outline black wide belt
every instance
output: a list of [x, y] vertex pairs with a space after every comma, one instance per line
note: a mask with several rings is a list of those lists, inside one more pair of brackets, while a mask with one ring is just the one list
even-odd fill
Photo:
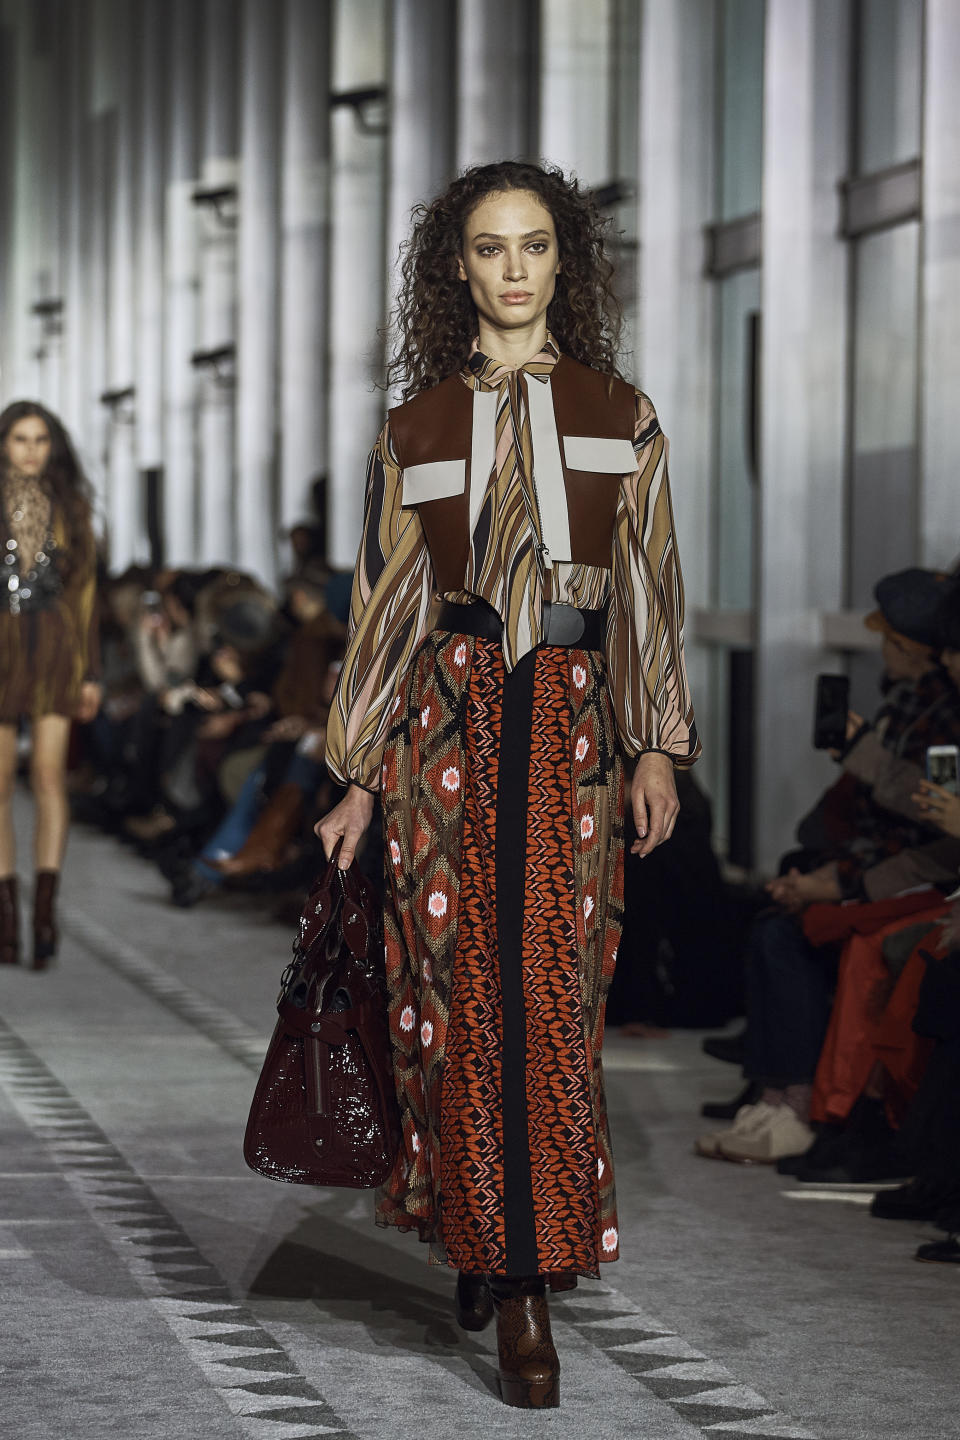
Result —
[[[607, 609], [579, 609], [571, 605], [543, 602], [543, 645], [592, 650], [602, 650], [605, 644]], [[467, 605], [446, 601], [441, 603], [434, 629], [502, 642], [503, 622], [494, 608], [481, 600]]]

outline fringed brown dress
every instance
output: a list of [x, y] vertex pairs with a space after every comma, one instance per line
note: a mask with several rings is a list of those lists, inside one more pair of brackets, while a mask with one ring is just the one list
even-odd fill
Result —
[[[595, 427], [585, 450], [572, 443], [585, 418], [563, 399], [605, 379], [559, 359], [553, 343], [521, 372], [509, 372], [480, 356], [453, 382], [474, 402], [458, 444], [474, 463], [451, 470], [411, 449], [411, 407], [393, 413], [370, 462], [365, 523], [354, 588], [350, 643], [328, 731], [328, 765], [338, 778], [380, 790], [383, 806], [387, 880], [386, 959], [395, 1072], [404, 1128], [403, 1152], [378, 1198], [377, 1221], [417, 1230], [439, 1258], [462, 1269], [511, 1276], [551, 1273], [596, 1275], [599, 1261], [617, 1259], [619, 1235], [601, 1059], [605, 997], [612, 977], [622, 918], [624, 755], [656, 747], [689, 764], [699, 753], [682, 654], [682, 588], [674, 550], [662, 435], [648, 400], [624, 386], [630, 434], [627, 451], [607, 446]], [[589, 451], [599, 500], [611, 508], [604, 565], [578, 555], [577, 486], [568, 461]], [[557, 602], [590, 611], [609, 603], [605, 646], [595, 649], [544, 643], [545, 588]], [[501, 641], [430, 626], [435, 593], [457, 604], [489, 604], [504, 621]], [[475, 518], [463, 571], [449, 513], [427, 507], [458, 497]], [[543, 416], [553, 414], [567, 453], [562, 475], [533, 460], [551, 446]], [[554, 483], [564, 485], [569, 540], [559, 538]], [[461, 390], [438, 388], [436, 402], [462, 411]], [[422, 406], [413, 413], [414, 435], [438, 423]]]
[[79, 546], [68, 552], [67, 529], [43, 479], [9, 472], [0, 473], [0, 676], [0, 724], [15, 724], [22, 718], [35, 718], [46, 714], [71, 715], [78, 704], [83, 681], [96, 675], [98, 664], [95, 605], [96, 593], [96, 555], [92, 531], [88, 530]]

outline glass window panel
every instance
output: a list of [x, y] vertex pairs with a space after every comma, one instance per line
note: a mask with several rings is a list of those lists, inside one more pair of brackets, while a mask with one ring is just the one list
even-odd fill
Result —
[[715, 554], [714, 603], [721, 608], [748, 609], [753, 605], [753, 559], [756, 492], [752, 474], [750, 436], [754, 356], [751, 334], [760, 305], [760, 272], [756, 270], [734, 274], [718, 282], [719, 328], [719, 352], [716, 433]]
[[921, 147], [921, 93], [923, 21], [923, 0], [861, 0], [856, 51], [858, 106], [858, 172], [865, 175], [919, 155]]
[[718, 219], [725, 220], [758, 211], [761, 205], [764, 17], [765, 0], [723, 0], [720, 15], [720, 150]]
[[917, 544], [917, 432], [919, 223], [913, 221], [857, 241], [854, 259], [853, 411], [849, 549], [850, 553], [850, 602], [855, 608], [871, 604], [873, 587], [880, 576], [915, 563]]

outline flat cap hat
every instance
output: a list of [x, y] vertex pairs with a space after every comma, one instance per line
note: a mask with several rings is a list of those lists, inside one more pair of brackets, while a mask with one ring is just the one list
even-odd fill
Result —
[[951, 577], [943, 573], [916, 567], [911, 567], [884, 577], [875, 585], [874, 594], [879, 607], [866, 617], [865, 624], [870, 630], [893, 631], [917, 644], [936, 650], [939, 644], [938, 613], [951, 586]]

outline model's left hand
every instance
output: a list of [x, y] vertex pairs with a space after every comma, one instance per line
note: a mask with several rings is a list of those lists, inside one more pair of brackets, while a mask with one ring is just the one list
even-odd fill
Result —
[[643, 858], [672, 835], [680, 807], [675, 784], [673, 764], [669, 756], [655, 752], [640, 755], [637, 760], [631, 787], [631, 801], [638, 838], [631, 847], [631, 852]]
[[80, 723], [89, 723], [95, 718], [100, 709], [103, 693], [102, 687], [98, 682], [90, 681], [85, 681], [81, 686], [79, 699], [74, 711], [74, 718]]

